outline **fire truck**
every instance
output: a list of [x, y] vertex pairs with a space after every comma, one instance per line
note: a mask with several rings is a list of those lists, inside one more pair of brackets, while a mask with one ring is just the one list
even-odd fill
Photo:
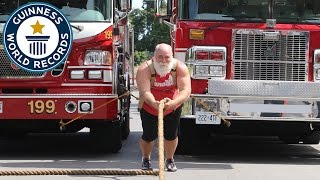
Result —
[[62, 13], [68, 20], [73, 33], [72, 48], [65, 61], [50, 71], [40, 72], [26, 71], [16, 66], [7, 56], [4, 49], [2, 31], [7, 20], [16, 9], [33, 1], [25, 0], [1, 0], [0, 13], [0, 29], [1, 33], [0, 58], [0, 133], [4, 136], [13, 136], [24, 135], [28, 133], [75, 133], [86, 127], [90, 129], [90, 134], [92, 145], [98, 151], [104, 152], [108, 151], [117, 152], [122, 148], [122, 140], [126, 139], [130, 133], [129, 120], [130, 96], [123, 96], [130, 88], [130, 72], [133, 54], [133, 32], [128, 21], [128, 15], [131, 9], [131, 0], [54, 0], [45, 0], [37, 1], [52, 5]]
[[[229, 135], [253, 135], [276, 136], [285, 143], [318, 144], [320, 137], [319, 120], [320, 76], [320, 2], [316, 0], [164, 0], [155, 0], [155, 6], [156, 14], [170, 29], [171, 42], [175, 57], [184, 62], [189, 68], [192, 84], [192, 95], [184, 105], [184, 109], [180, 129], [180, 149], [194, 147], [194, 144], [216, 134]], [[230, 122], [231, 126], [227, 126], [224, 122]]]

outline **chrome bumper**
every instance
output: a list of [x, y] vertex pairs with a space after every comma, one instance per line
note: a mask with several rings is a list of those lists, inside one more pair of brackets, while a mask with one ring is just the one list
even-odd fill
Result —
[[320, 122], [320, 118], [318, 118], [320, 101], [320, 83], [304, 82], [293, 82], [271, 81], [257, 81], [235, 80], [208, 80], [208, 94], [192, 94], [188, 101], [185, 104], [182, 116], [184, 118], [195, 118], [195, 113], [198, 111], [209, 111], [200, 104], [199, 104], [196, 99], [200, 100], [209, 107], [210, 111], [215, 113], [225, 119], [236, 120], [254, 120], [277, 121], [297, 121]]

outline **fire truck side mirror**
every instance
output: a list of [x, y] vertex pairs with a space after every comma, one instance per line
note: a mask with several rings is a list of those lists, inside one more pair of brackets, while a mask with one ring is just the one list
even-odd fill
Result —
[[162, 18], [166, 18], [170, 16], [171, 16], [172, 4], [172, 0], [156, 0], [154, 6], [155, 12], [155, 16], [158, 17]]
[[121, 8], [120, 11], [130, 11], [132, 8], [132, 0], [120, 0], [120, 4]]

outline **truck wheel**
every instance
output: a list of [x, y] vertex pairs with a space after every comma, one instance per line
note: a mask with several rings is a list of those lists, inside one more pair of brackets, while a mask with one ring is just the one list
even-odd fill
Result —
[[95, 148], [97, 152], [110, 152], [115, 153], [119, 151], [122, 147], [121, 131], [120, 122], [121, 121], [116, 121], [118, 122], [113, 122], [102, 124], [97, 124], [96, 126], [90, 127], [90, 132], [92, 135], [93, 140]]
[[302, 138], [303, 144], [319, 144], [320, 140], [320, 131], [315, 131], [315, 130], [311, 132], [312, 133], [305, 136]]
[[130, 119], [129, 112], [127, 112], [124, 116], [124, 121], [121, 126], [121, 131], [122, 133], [121, 132], [122, 140], [123, 140], [127, 139], [130, 133]]
[[[130, 107], [131, 101], [131, 97], [129, 94], [129, 96], [123, 99], [121, 103], [122, 103], [121, 106], [122, 107], [127, 110], [123, 116], [123, 118], [124, 118], [122, 122], [123, 122], [121, 126], [122, 138], [123, 140], [127, 139], [130, 133]], [[127, 90], [130, 91], [130, 77], [128, 77], [127, 84]]]

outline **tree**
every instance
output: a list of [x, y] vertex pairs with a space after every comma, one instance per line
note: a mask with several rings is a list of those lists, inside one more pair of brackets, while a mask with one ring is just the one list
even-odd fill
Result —
[[136, 66], [140, 64], [144, 61], [150, 58], [150, 53], [147, 51], [135, 51], [134, 56], [135, 56], [135, 60], [134, 65]]
[[167, 25], [160, 23], [159, 19], [156, 18], [154, 14], [155, 14], [153, 7], [153, 1], [149, 0], [144, 0], [145, 5], [143, 9], [134, 9], [130, 14], [129, 18], [130, 22], [133, 26], [134, 30], [135, 43], [134, 47], [135, 51], [135, 65], [139, 64], [152, 56], [155, 46], [160, 43], [170, 43], [170, 29]]
[[169, 31], [169, 27], [165, 24], [161, 24], [158, 19], [154, 16], [154, 11], [151, 7], [146, 9], [134, 9], [131, 13], [129, 18], [131, 23], [134, 27], [135, 39], [135, 51], [146, 51], [153, 52], [154, 50], [155, 45], [159, 43], [170, 43]]

